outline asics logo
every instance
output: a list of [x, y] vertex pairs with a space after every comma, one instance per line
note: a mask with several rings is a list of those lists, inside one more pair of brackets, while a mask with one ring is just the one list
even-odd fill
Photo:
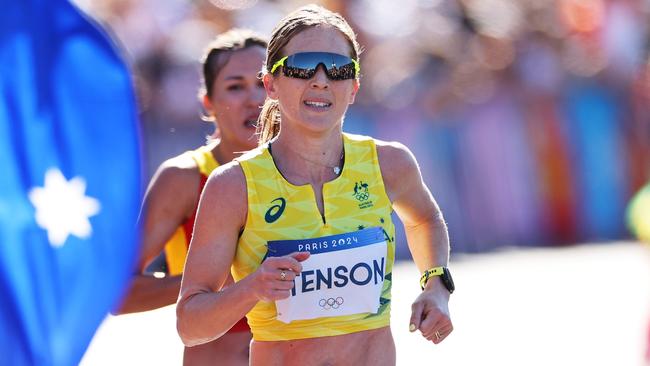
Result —
[[272, 223], [278, 220], [282, 214], [286, 206], [286, 200], [282, 196], [271, 201], [273, 203], [278, 202], [277, 204], [273, 205], [266, 211], [265, 216], [265, 221], [268, 223]]

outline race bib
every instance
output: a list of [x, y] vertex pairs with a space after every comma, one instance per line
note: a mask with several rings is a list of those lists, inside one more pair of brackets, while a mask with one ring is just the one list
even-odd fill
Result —
[[301, 251], [309, 251], [312, 255], [302, 263], [303, 271], [294, 279], [294, 287], [289, 298], [276, 301], [277, 319], [285, 323], [297, 320], [305, 320], [323, 317], [339, 316], [363, 313], [376, 313], [379, 308], [379, 302], [385, 275], [387, 255], [387, 246], [383, 231], [379, 226], [349, 233], [308, 239], [275, 241], [268, 241], [268, 257], [278, 257]]

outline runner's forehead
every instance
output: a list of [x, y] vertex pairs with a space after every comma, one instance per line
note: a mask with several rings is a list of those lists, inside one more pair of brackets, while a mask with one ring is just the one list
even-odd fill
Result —
[[345, 55], [349, 55], [353, 53], [349, 42], [345, 36], [336, 28], [329, 26], [320, 26], [316, 27], [311, 27], [299, 33], [292, 38], [284, 48], [283, 55], [291, 55], [300, 52], [330, 52]]

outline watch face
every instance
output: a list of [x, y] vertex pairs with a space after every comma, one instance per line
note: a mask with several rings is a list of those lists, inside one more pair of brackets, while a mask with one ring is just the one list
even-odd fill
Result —
[[450, 293], [453, 293], [455, 289], [455, 286], [450, 272], [448, 268], [444, 266], [443, 271], [443, 273], [441, 277], [443, 283], [447, 289]]

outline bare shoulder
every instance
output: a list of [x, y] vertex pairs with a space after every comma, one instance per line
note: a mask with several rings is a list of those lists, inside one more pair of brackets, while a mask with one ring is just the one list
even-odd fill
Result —
[[378, 159], [382, 175], [387, 192], [392, 200], [401, 193], [401, 188], [407, 188], [411, 184], [405, 184], [419, 181], [420, 177], [419, 167], [414, 156], [408, 147], [401, 143], [393, 141], [386, 141], [375, 139], [377, 150]]
[[223, 191], [225, 193], [246, 193], [246, 179], [243, 170], [238, 161], [234, 160], [226, 164], [220, 166], [211, 173], [206, 184], [206, 189]]
[[173, 189], [183, 187], [187, 188], [196, 185], [197, 189], [199, 184], [201, 175], [198, 169], [196, 162], [191, 158], [190, 154], [184, 153], [164, 161], [160, 166], [159, 166], [152, 180], [152, 184], [163, 184]]
[[419, 170], [417, 162], [413, 154], [408, 147], [401, 143], [393, 141], [384, 141], [375, 139], [375, 142], [377, 149], [378, 158], [384, 179], [397, 178], [414, 171], [418, 171]]
[[[148, 186], [145, 198], [145, 204], [150, 214], [155, 214], [159, 212], [162, 215], [168, 216], [176, 221], [181, 220], [191, 214], [198, 200], [200, 192], [200, 185], [201, 175], [196, 164], [189, 154], [185, 153], [169, 159], [163, 162], [157, 169]], [[157, 220], [159, 217], [153, 217]]]
[[220, 166], [211, 173], [201, 196], [201, 205], [206, 207], [209, 211], [222, 211], [218, 214], [221, 216], [226, 212], [234, 218], [244, 219], [247, 211], [247, 198], [246, 179], [243, 170], [236, 160]]

